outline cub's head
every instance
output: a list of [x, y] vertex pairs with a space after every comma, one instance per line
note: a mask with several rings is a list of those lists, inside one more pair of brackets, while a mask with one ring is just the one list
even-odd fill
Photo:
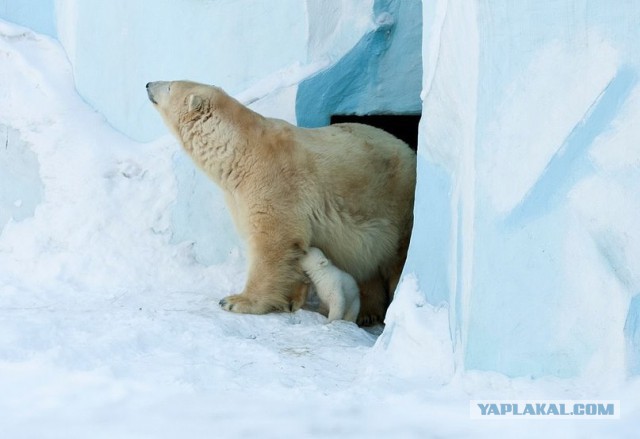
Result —
[[146, 84], [148, 97], [162, 117], [165, 123], [179, 139], [180, 137], [180, 127], [204, 116], [227, 100], [228, 96], [218, 87], [187, 81], [159, 81]]
[[303, 258], [302, 263], [303, 269], [310, 271], [314, 269], [319, 269], [331, 265], [329, 261], [321, 250], [314, 247], [310, 247]]

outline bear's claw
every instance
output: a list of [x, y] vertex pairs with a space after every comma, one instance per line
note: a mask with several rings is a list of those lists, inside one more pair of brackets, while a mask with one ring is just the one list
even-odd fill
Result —
[[228, 311], [233, 311], [234, 304], [227, 301], [227, 298], [224, 298], [219, 301], [219, 306]]
[[253, 298], [244, 294], [225, 296], [219, 303], [222, 308], [227, 311], [238, 313], [259, 314], [263, 314], [270, 311], [265, 306], [264, 302]]
[[292, 312], [300, 306], [297, 307], [295, 302], [287, 301], [286, 302], [269, 300], [269, 297], [257, 297], [244, 294], [238, 294], [225, 297], [219, 301], [219, 305], [225, 310], [237, 313], [256, 314], [263, 314], [271, 312]]
[[357, 318], [357, 322], [358, 326], [364, 327], [368, 327], [375, 326], [379, 324], [382, 324], [384, 320], [384, 317], [382, 316], [372, 314], [368, 314], [366, 315], [362, 315]]

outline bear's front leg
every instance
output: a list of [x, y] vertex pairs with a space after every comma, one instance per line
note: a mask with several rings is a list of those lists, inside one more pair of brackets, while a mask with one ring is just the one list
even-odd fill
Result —
[[262, 243], [251, 247], [251, 259], [247, 283], [242, 293], [225, 297], [220, 302], [220, 306], [227, 311], [251, 314], [263, 314], [273, 312], [292, 312], [300, 309], [306, 300], [309, 286], [306, 277], [302, 272], [299, 265], [299, 260], [303, 253], [300, 245], [294, 242], [286, 243]]
[[238, 313], [253, 314], [264, 314], [272, 312], [293, 312], [301, 308], [306, 301], [309, 285], [304, 282], [299, 282], [290, 288], [291, 294], [265, 294], [257, 293], [257, 291], [272, 291], [268, 287], [255, 289], [250, 288], [248, 284], [244, 292], [240, 294], [227, 296], [220, 300], [219, 304], [225, 310]]

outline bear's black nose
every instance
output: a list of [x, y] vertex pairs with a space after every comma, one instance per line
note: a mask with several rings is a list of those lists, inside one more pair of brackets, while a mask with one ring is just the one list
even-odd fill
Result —
[[157, 102], [154, 98], [152, 90], [150, 87], [153, 84], [150, 82], [146, 84], [146, 89], [149, 100], [154, 104], [157, 104]]

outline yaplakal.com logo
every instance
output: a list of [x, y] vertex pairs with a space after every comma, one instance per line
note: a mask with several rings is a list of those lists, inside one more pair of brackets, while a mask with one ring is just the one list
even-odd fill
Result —
[[470, 419], [511, 419], [515, 418], [564, 419], [620, 419], [620, 402], [616, 400], [498, 400], [471, 400], [470, 405]]

